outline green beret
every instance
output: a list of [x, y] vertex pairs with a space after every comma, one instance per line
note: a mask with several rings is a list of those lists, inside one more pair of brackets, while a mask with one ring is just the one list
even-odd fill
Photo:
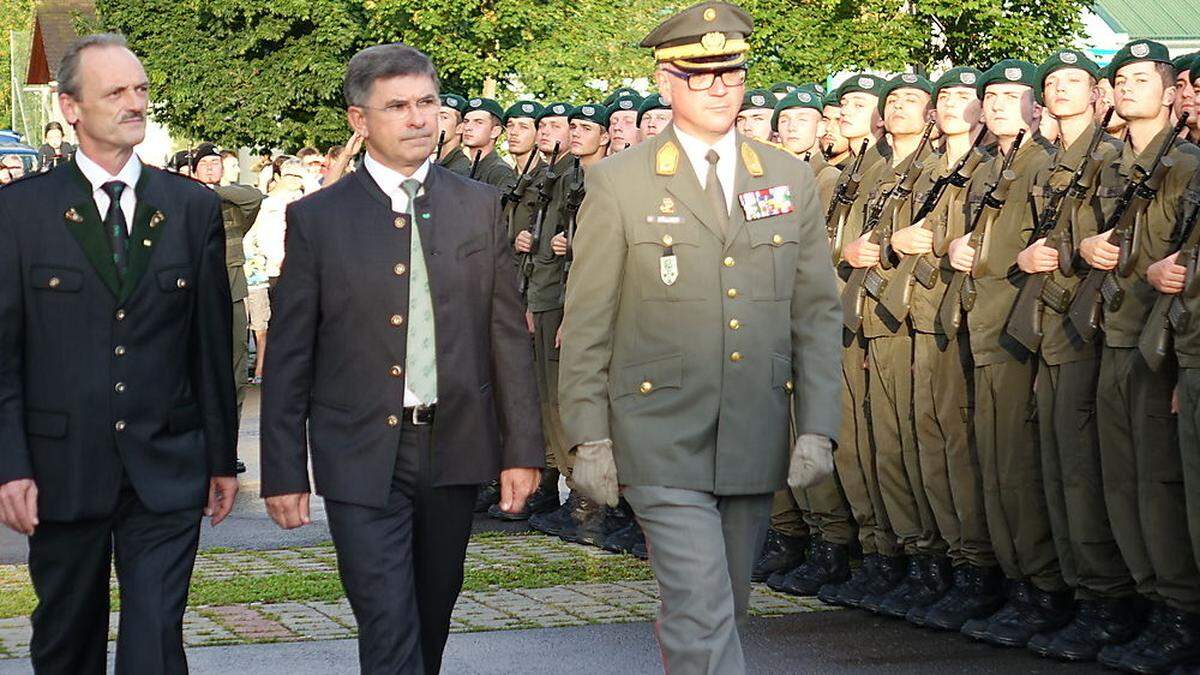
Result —
[[1059, 70], [1075, 68], [1083, 70], [1094, 78], [1099, 79], [1099, 66], [1084, 53], [1077, 50], [1061, 50], [1055, 52], [1038, 67], [1035, 90], [1038, 103], [1043, 105], [1044, 101], [1043, 91], [1045, 79], [1051, 74]]
[[634, 89], [630, 87], [619, 87], [607, 95], [603, 102], [604, 107], [608, 107], [619, 98], [628, 97], [641, 98], [639, 93]]
[[1142, 39], [1131, 42], [1122, 47], [1114, 56], [1108, 67], [1107, 75], [1110, 83], [1115, 83], [1115, 79], [1118, 72], [1122, 67], [1136, 62], [1149, 61], [1173, 65], [1171, 61], [1167, 47], [1158, 42]]
[[769, 90], [763, 89], [749, 89], [744, 94], [740, 110], [745, 111], [751, 109], [773, 109], [777, 100]]
[[602, 127], [607, 127], [609, 118], [608, 108], [598, 103], [590, 103], [578, 106], [569, 115], [569, 120], [585, 120], [596, 124]]
[[753, 32], [753, 18], [739, 6], [720, 1], [709, 1], [694, 5], [666, 19], [650, 32], [638, 45], [644, 48], [653, 48], [655, 60], [659, 62], [669, 62], [686, 71], [710, 71], [728, 69], [745, 63], [749, 46], [746, 39]]
[[467, 109], [467, 102], [465, 98], [453, 93], [444, 93], [440, 95], [441, 106], [451, 108], [457, 111], [461, 114], [465, 113]]
[[796, 84], [788, 82], [779, 82], [772, 85], [769, 89], [771, 93], [777, 95], [781, 94], [785, 95], [789, 94], [798, 88]]
[[1027, 86], [1035, 90], [1039, 88], [1037, 84], [1037, 67], [1028, 62], [1014, 59], [1005, 59], [998, 62], [982, 74], [977, 85], [977, 95], [982, 99], [988, 86], [992, 84], [1019, 84]]
[[538, 115], [536, 119], [538, 122], [547, 117], [557, 117], [555, 116], [569, 117], [574, 108], [572, 105], [562, 102], [553, 103], [547, 104]]
[[1175, 74], [1177, 78], [1181, 73], [1189, 71], [1193, 68], [1197, 56], [1200, 56], [1200, 52], [1199, 52], [1179, 56], [1172, 62], [1175, 69]]
[[468, 100], [466, 112], [480, 111], [481, 110], [489, 113], [502, 123], [504, 120], [504, 112], [499, 103], [492, 99], [479, 97], [475, 97]]
[[819, 83], [814, 82], [812, 83], [807, 83], [803, 84], [798, 88], [806, 89], [819, 95], [823, 97], [826, 93], [825, 86]]
[[943, 89], [955, 87], [968, 87], [975, 91], [978, 81], [982, 76], [982, 72], [974, 68], [961, 66], [949, 70], [939, 77], [933, 85], [932, 95], [935, 100]]
[[528, 118], [536, 120], [544, 108], [539, 102], [528, 100], [521, 100], [510, 106], [504, 113], [503, 121], [506, 123], [512, 119], [521, 118]]
[[823, 99], [823, 107], [841, 107], [840, 98], [840, 90], [836, 88], [826, 93]]
[[1197, 79], [1200, 79], [1200, 53], [1197, 53], [1197, 57], [1193, 62], [1190, 69], [1190, 73], [1189, 77], [1194, 81]]
[[659, 109], [670, 109], [670, 106], [665, 103], [659, 94], [653, 94], [644, 98], [638, 109], [637, 124], [640, 125], [644, 114], [649, 111]]
[[821, 112], [823, 108], [823, 97], [813, 91], [806, 88], [798, 88], [788, 94], [775, 105], [771, 121], [773, 131], [778, 129], [778, 121], [780, 114], [783, 110], [795, 108], [807, 108]]
[[886, 105], [887, 97], [893, 92], [903, 89], [916, 89], [932, 95], [933, 87], [932, 83], [924, 77], [911, 73], [902, 73], [885, 82], [880, 89], [878, 101], [878, 110], [882, 116]]
[[861, 73], [852, 76], [845, 80], [838, 89], [838, 100], [850, 93], [859, 92], [868, 94], [874, 96], [879, 96], [880, 90], [885, 81], [878, 76], [866, 73]]
[[637, 111], [644, 99], [629, 97], [619, 97], [607, 106], [607, 116], [610, 117], [613, 113], [621, 111]]

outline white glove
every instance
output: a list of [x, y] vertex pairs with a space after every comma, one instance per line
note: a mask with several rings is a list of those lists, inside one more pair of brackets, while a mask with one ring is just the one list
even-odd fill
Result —
[[618, 489], [617, 472], [613, 455], [613, 447], [611, 439], [581, 444], [576, 449], [572, 474], [574, 485], [583, 495], [596, 502], [613, 507], [618, 505]]
[[833, 474], [832, 440], [824, 436], [813, 434], [803, 434], [797, 439], [791, 455], [787, 483], [791, 488], [808, 488], [818, 483]]

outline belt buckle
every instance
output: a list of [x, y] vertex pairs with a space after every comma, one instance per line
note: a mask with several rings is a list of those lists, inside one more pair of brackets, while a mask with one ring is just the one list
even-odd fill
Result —
[[430, 407], [422, 405], [418, 405], [412, 407], [412, 424], [415, 426], [423, 426], [431, 424], [427, 421], [421, 421], [420, 416], [422, 411], [428, 411]]

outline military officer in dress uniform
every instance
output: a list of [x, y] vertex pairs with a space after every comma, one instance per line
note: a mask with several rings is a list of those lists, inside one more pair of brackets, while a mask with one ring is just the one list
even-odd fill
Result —
[[467, 110], [464, 115], [462, 141], [471, 166], [468, 176], [501, 189], [515, 178], [514, 170], [497, 154], [495, 145], [504, 128], [504, 112], [495, 100], [479, 97], [468, 100]]
[[609, 505], [617, 504], [619, 484], [643, 527], [663, 599], [658, 635], [666, 668], [673, 673], [744, 673], [745, 665], [739, 634], [748, 608], [751, 567], [775, 491], [786, 484], [811, 485], [832, 472], [832, 441], [838, 430], [838, 314], [833, 271], [825, 250], [820, 205], [811, 169], [787, 153], [737, 134], [733, 128], [743, 90], [751, 17], [735, 5], [709, 1], [687, 9], [661, 23], [640, 44], [655, 49], [655, 83], [675, 113], [672, 127], [652, 140], [594, 166], [587, 175], [563, 326], [560, 398], [568, 444], [575, 452], [574, 478], [578, 489]]
[[443, 93], [439, 95], [441, 105], [438, 118], [440, 143], [436, 148], [437, 157], [435, 161], [440, 165], [454, 172], [465, 176], [469, 174], [471, 166], [470, 161], [462, 151], [463, 120], [467, 109], [467, 100], [454, 93]]

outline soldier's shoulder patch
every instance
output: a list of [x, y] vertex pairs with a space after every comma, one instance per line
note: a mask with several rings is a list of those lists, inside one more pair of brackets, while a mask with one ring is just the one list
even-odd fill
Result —
[[740, 150], [743, 163], [750, 174], [755, 177], [761, 177], [764, 173], [763, 167], [759, 156], [756, 150], [747, 142], [743, 142]]
[[656, 162], [655, 171], [657, 175], [667, 176], [671, 176], [675, 175], [678, 169], [680, 151], [677, 145], [672, 141], [668, 141], [656, 152]]

